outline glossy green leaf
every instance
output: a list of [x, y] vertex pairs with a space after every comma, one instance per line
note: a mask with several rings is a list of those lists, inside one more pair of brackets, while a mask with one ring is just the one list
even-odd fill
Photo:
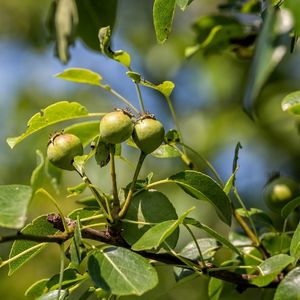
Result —
[[171, 220], [165, 221], [155, 225], [152, 227], [147, 231], [145, 233], [139, 240], [132, 245], [132, 249], [135, 251], [150, 250], [152, 249], [157, 250], [160, 245], [181, 225], [185, 218], [194, 208], [192, 208], [187, 211], [176, 220]]
[[263, 245], [266, 249], [272, 256], [278, 254], [284, 253], [288, 253], [290, 249], [291, 240], [290, 236], [284, 233], [277, 233], [269, 232], [264, 234], [261, 238], [262, 243]]
[[296, 197], [296, 198], [287, 203], [282, 209], [281, 211], [281, 215], [283, 218], [287, 218], [299, 205], [300, 207], [300, 197]]
[[64, 129], [64, 132], [73, 134], [80, 138], [81, 141], [84, 147], [90, 144], [94, 138], [98, 136], [99, 134], [99, 121], [91, 121], [89, 122], [84, 122], [75, 124], [68, 127]]
[[288, 300], [299, 300], [300, 290], [300, 283], [299, 285], [300, 279], [300, 267], [297, 267], [289, 272], [285, 277], [280, 283], [277, 288], [274, 296], [274, 300], [283, 300], [281, 299]]
[[77, 33], [78, 35], [88, 47], [98, 52], [99, 50], [99, 42], [97, 37], [99, 28], [110, 25], [111, 28], [113, 28], [115, 21], [117, 10], [117, 0], [75, 0], [78, 8], [79, 21]]
[[[22, 240], [18, 240], [13, 243], [10, 253], [9, 258], [11, 259], [16, 256], [21, 256], [16, 259], [11, 261], [9, 265], [9, 275], [11, 275], [24, 264], [31, 259], [41, 251], [48, 243], [41, 243], [30, 241]], [[34, 220], [29, 224], [24, 227], [21, 231], [21, 233], [35, 235], [39, 236], [52, 235], [56, 233], [58, 229], [54, 229], [51, 223], [47, 221], [47, 215], [42, 215]]]
[[300, 91], [295, 91], [285, 96], [282, 101], [281, 106], [283, 111], [287, 111], [292, 114], [295, 115], [299, 115], [300, 113]]
[[41, 296], [47, 291], [46, 286], [48, 279], [41, 279], [33, 284], [26, 290], [25, 295], [27, 298], [32, 299], [36, 299]]
[[219, 185], [210, 177], [200, 172], [194, 171], [186, 171], [173, 175], [168, 179], [173, 182], [178, 184], [186, 193], [195, 198], [201, 200], [205, 200], [212, 204], [217, 213], [223, 222], [224, 222], [230, 226], [231, 222], [232, 213], [231, 209], [230, 200]]
[[122, 64], [123, 65], [128, 68], [130, 68], [131, 60], [131, 58], [129, 54], [125, 51], [121, 50], [113, 51], [111, 48], [111, 30], [110, 26], [106, 26], [108, 27], [101, 27], [99, 31], [98, 36], [100, 43], [100, 48], [103, 54], [104, 54], [110, 58], [115, 60]]
[[0, 226], [10, 228], [20, 228], [24, 225], [26, 218], [27, 210], [30, 200], [32, 196], [32, 189], [30, 186], [22, 185], [0, 185]]
[[[148, 191], [143, 191], [134, 196], [127, 212], [125, 216], [125, 220], [122, 224], [122, 235], [126, 242], [131, 245], [135, 243], [146, 231], [150, 229], [152, 225], [166, 221], [171, 220], [177, 220], [178, 218], [175, 208], [166, 196], [160, 192], [153, 190]], [[167, 240], [168, 244], [173, 248], [176, 244], [178, 239], [179, 233], [177, 229]]]
[[294, 257], [296, 261], [299, 260], [300, 256], [300, 223], [299, 223], [292, 237], [291, 243], [290, 246], [290, 255]]
[[187, 218], [184, 220], [184, 224], [191, 225], [203, 230], [218, 241], [223, 245], [230, 249], [234, 252], [241, 256], [241, 253], [237, 247], [236, 247], [225, 238], [214, 230], [206, 225], [201, 223], [198, 221], [192, 218]]
[[44, 174], [43, 175], [44, 170], [45, 160], [43, 154], [40, 150], [36, 150], [37, 161], [37, 165], [35, 169], [33, 170], [30, 181], [30, 184], [32, 188], [32, 195], [34, 195], [35, 191], [39, 189], [42, 185], [43, 184]]
[[32, 134], [44, 128], [49, 126], [60, 122], [88, 116], [88, 112], [86, 108], [80, 104], [76, 102], [61, 101], [51, 105], [42, 110], [36, 114], [28, 121], [27, 125], [27, 129], [24, 133], [17, 137], [6, 138], [8, 144], [12, 149], [17, 144]]
[[156, 0], [154, 1], [153, 10], [153, 14], [154, 26], [158, 42], [163, 43], [165, 42], [169, 35], [171, 31], [174, 16], [176, 5], [176, 0]]
[[118, 247], [108, 247], [101, 250], [97, 250], [89, 257], [88, 264], [88, 271], [96, 286], [111, 291], [111, 293], [118, 296], [129, 295], [141, 295], [155, 287], [158, 283], [158, 279], [157, 274], [153, 266], [143, 257], [127, 249]]
[[102, 76], [99, 74], [95, 72], [88, 69], [80, 68], [69, 68], [60, 73], [56, 74], [55, 77], [65, 80], [74, 82], [79, 83], [94, 85], [98, 86], [102, 86], [101, 84]]
[[287, 46], [280, 42], [277, 36], [278, 32], [277, 25], [280, 21], [280, 12], [278, 8], [275, 8], [270, 5], [266, 11], [267, 13], [257, 41], [256, 48], [248, 76], [248, 81], [243, 101], [243, 107], [249, 115], [253, 116], [254, 114], [255, 100], [268, 77], [284, 56], [287, 50]]
[[179, 151], [175, 148], [169, 145], [165, 144], [163, 145], [162, 145], [157, 149], [153, 152], [152, 151], [151, 155], [158, 158], [171, 158], [180, 157], [181, 155]]
[[176, 0], [177, 5], [181, 8], [180, 9], [184, 11], [193, 1], [194, 0]]
[[[61, 290], [59, 294], [59, 290], [53, 290], [55, 291], [51, 291], [46, 294], [40, 297], [35, 300], [64, 300], [68, 298], [69, 292], [66, 290]], [[59, 295], [59, 297], [57, 296]]]
[[268, 258], [259, 265], [262, 274], [257, 277], [252, 279], [251, 283], [259, 287], [262, 287], [267, 285], [271, 283], [288, 265], [294, 262], [294, 258], [286, 254], [279, 254]]
[[218, 300], [222, 298], [220, 298], [224, 285], [224, 281], [220, 279], [212, 277], [211, 277], [209, 281], [208, 288], [208, 295], [210, 300]]
[[69, 46], [73, 44], [75, 39], [75, 33], [77, 28], [78, 22], [78, 14], [76, 4], [74, 0], [61, 0], [57, 1], [53, 1], [50, 8], [50, 12], [48, 16], [48, 28], [50, 32], [51, 37], [55, 40], [56, 46], [56, 54], [62, 63], [67, 63], [70, 57], [69, 52]]

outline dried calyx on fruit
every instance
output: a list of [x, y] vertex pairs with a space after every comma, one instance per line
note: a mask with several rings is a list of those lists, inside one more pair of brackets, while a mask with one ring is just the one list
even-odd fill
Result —
[[132, 136], [135, 143], [144, 153], [148, 154], [152, 152], [160, 146], [164, 139], [164, 132], [165, 134], [164, 128], [161, 122], [155, 119], [154, 115], [149, 114], [145, 114], [138, 119], [135, 124]]
[[114, 144], [118, 144], [123, 142], [127, 140], [131, 136], [133, 129], [132, 115], [129, 111], [125, 110], [117, 109], [116, 111], [108, 113], [101, 119], [100, 124], [100, 136], [102, 141], [106, 143]]
[[50, 162], [57, 167], [62, 169], [71, 171], [75, 169], [73, 165], [74, 157], [77, 156], [83, 155], [83, 147], [80, 139], [75, 135], [61, 132], [59, 133], [55, 133], [50, 139], [48, 143], [47, 152], [47, 156]]

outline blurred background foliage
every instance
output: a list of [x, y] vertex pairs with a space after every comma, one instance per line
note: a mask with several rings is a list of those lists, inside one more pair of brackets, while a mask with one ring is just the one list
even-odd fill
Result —
[[[247, 205], [266, 209], [262, 201], [263, 186], [274, 171], [300, 179], [300, 166], [299, 121], [281, 110], [281, 100], [288, 93], [299, 89], [300, 70], [297, 66], [300, 62], [299, 46], [293, 53], [288, 53], [270, 76], [260, 92], [256, 103], [257, 117], [254, 122], [244, 111], [241, 104], [245, 91], [251, 60], [251, 49], [241, 49], [250, 51], [250, 58], [229, 47], [222, 46], [223, 51], [208, 52], [198, 51], [189, 58], [185, 58], [185, 49], [194, 45], [197, 35], [197, 25], [200, 16], [217, 15], [224, 3], [244, 5], [253, 1], [196, 0], [183, 12], [177, 8], [170, 38], [163, 44], [157, 43], [152, 20], [152, 1], [122, 0], [116, 6], [113, 36], [113, 49], [124, 49], [130, 53], [133, 61], [133, 68], [150, 81], [157, 83], [170, 79], [177, 85], [171, 96], [181, 124], [185, 142], [211, 161], [225, 181], [230, 176], [234, 149], [238, 141], [242, 144], [239, 162], [240, 167], [237, 177], [237, 186]], [[80, 37], [95, 49], [89, 49], [81, 39], [69, 40], [74, 43], [70, 50], [70, 59], [64, 66], [54, 54], [58, 53], [48, 29], [51, 0], [27, 0], [21, 3], [17, 0], [0, 0], [0, 163], [1, 169], [0, 184], [29, 183], [31, 172], [35, 166], [35, 149], [41, 149], [44, 153], [50, 131], [46, 130], [29, 138], [11, 151], [5, 141], [8, 136], [15, 136], [25, 130], [27, 120], [42, 108], [56, 101], [65, 100], [77, 101], [84, 105], [92, 112], [108, 112], [121, 104], [105, 92], [94, 87], [78, 85], [62, 81], [52, 76], [68, 67], [78, 67], [89, 68], [101, 74], [105, 81], [137, 105], [134, 86], [125, 74], [125, 69], [117, 63], [104, 57], [96, 50], [95, 41], [88, 43], [86, 37]], [[1, 269], [0, 295], [5, 299], [24, 299], [23, 292], [32, 282], [58, 272], [57, 249], [52, 245], [50, 250], [40, 255], [10, 278], [6, 278], [7, 269]], [[206, 279], [195, 279], [176, 288], [169, 269], [162, 267], [160, 273], [165, 288], [146, 295], [141, 299], [180, 299], [184, 296], [190, 299], [206, 299]], [[177, 209], [179, 214], [193, 205], [197, 205], [196, 217], [225, 234], [227, 230], [218, 221], [212, 209], [204, 203], [198, 204], [177, 189], [163, 188]], [[164, 124], [167, 130], [174, 126], [165, 101], [158, 93], [142, 88], [147, 110], [156, 115]], [[180, 161], [175, 159], [163, 160], [149, 157], [143, 169], [143, 176], [153, 170], [156, 180], [170, 175], [184, 167]], [[59, 198], [64, 209], [67, 213], [77, 206], [72, 198], [66, 199], [66, 187], [80, 182], [70, 173], [63, 175], [63, 187]], [[106, 169], [99, 170], [91, 164], [89, 171], [95, 183], [100, 185], [107, 193], [108, 173]], [[39, 214], [54, 211], [53, 207], [38, 197], [31, 205], [29, 220]], [[118, 174], [121, 187], [127, 184], [129, 168], [124, 162], [118, 161]], [[133, 162], [138, 158], [136, 151], [125, 147], [123, 155]], [[10, 245], [1, 245], [0, 256], [5, 258]], [[229, 291], [226, 300], [240, 297], [238, 293]], [[179, 250], [187, 241], [184, 231], [178, 246]], [[245, 297], [253, 298], [255, 291], [247, 291]], [[199, 162], [200, 171], [206, 172], [203, 165]], [[51, 131], [62, 129], [58, 126]], [[109, 15], [109, 19], [114, 19], [114, 15]]]

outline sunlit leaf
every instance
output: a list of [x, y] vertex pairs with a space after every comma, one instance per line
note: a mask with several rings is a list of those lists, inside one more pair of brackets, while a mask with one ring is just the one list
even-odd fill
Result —
[[77, 185], [72, 187], [68, 187], [67, 190], [69, 194], [68, 197], [80, 195], [82, 193], [83, 193], [87, 186], [87, 184], [83, 182]]
[[[53, 290], [55, 291], [51, 291], [46, 294], [40, 297], [35, 300], [63, 300], [68, 298], [69, 292], [66, 290]], [[58, 296], [59, 294], [59, 298]]]
[[30, 299], [36, 299], [41, 296], [46, 292], [46, 285], [48, 281], [48, 279], [41, 279], [33, 284], [26, 290], [25, 295], [27, 297]]
[[193, 1], [194, 0], [176, 0], [177, 5], [181, 8], [180, 9], [184, 11]]
[[156, 0], [154, 1], [153, 10], [153, 14], [154, 26], [158, 42], [163, 43], [165, 42], [169, 35], [171, 31], [176, 5], [176, 0]]
[[174, 182], [178, 184], [186, 193], [195, 198], [201, 200], [205, 200], [212, 204], [222, 221], [229, 225], [231, 224], [231, 218], [232, 214], [231, 207], [229, 199], [220, 186], [210, 177], [202, 173], [196, 171], [192, 171], [188, 170], [177, 174], [170, 177], [169, 180]]
[[30, 200], [32, 196], [32, 189], [30, 186], [22, 185], [0, 185], [0, 226], [11, 228], [21, 228], [24, 224], [26, 219], [27, 209]]
[[281, 106], [283, 111], [287, 111], [292, 114], [295, 115], [299, 115], [300, 113], [300, 91], [295, 91], [285, 96], [283, 100], [282, 101]]
[[76, 102], [61, 101], [51, 105], [42, 110], [36, 114], [28, 121], [27, 125], [27, 129], [24, 133], [17, 137], [6, 138], [8, 145], [12, 148], [17, 144], [32, 134], [44, 128], [57, 123], [64, 121], [80, 118], [88, 116], [88, 112], [86, 108], [80, 104]]
[[173, 220], [165, 221], [155, 225], [152, 227], [147, 231], [145, 233], [136, 243], [132, 245], [132, 249], [135, 251], [147, 250], [151, 250], [152, 249], [157, 250], [160, 245], [174, 232], [183, 221], [187, 215], [191, 212], [192, 208], [187, 211], [182, 215], [180, 216], [178, 220]]
[[219, 300], [224, 286], [224, 281], [220, 279], [211, 277], [208, 286], [208, 295], [210, 300]]
[[262, 287], [267, 285], [271, 283], [288, 265], [294, 262], [294, 258], [286, 254], [279, 254], [268, 258], [259, 265], [260, 271], [261, 269], [262, 274], [257, 277], [252, 279], [251, 283], [259, 287]]
[[99, 74], [95, 72], [88, 69], [80, 68], [70, 68], [65, 70], [61, 73], [56, 74], [55, 77], [69, 81], [75, 82], [78, 83], [88, 84], [92, 85], [101, 86], [100, 81], [101, 83], [102, 78], [103, 77]]
[[[31, 259], [41, 251], [48, 243], [41, 243], [30, 241], [22, 240], [18, 240], [13, 243], [10, 253], [9, 258], [11, 259], [16, 256], [21, 255], [16, 259], [11, 261], [9, 265], [9, 275], [11, 275], [24, 264]], [[51, 223], [47, 221], [47, 215], [42, 215], [34, 220], [29, 224], [24, 227], [21, 231], [21, 233], [35, 235], [39, 236], [52, 235], [56, 233], [58, 229], [54, 229]], [[21, 253], [25, 253], [22, 256]]]
[[171, 158], [180, 157], [181, 155], [181, 153], [175, 148], [169, 145], [161, 145], [160, 147], [155, 150], [155, 151], [150, 154], [153, 156], [159, 158]]
[[118, 296], [129, 295], [141, 295], [153, 288], [158, 284], [158, 279], [156, 271], [150, 263], [143, 257], [127, 249], [118, 247], [108, 247], [101, 250], [97, 250], [89, 257], [88, 264], [88, 271], [96, 286], [109, 291], [113, 294]]
[[289, 272], [285, 277], [280, 283], [277, 288], [274, 296], [274, 300], [283, 300], [281, 299], [288, 300], [299, 300], [300, 290], [300, 283], [299, 285], [300, 279], [300, 267], [297, 267]]

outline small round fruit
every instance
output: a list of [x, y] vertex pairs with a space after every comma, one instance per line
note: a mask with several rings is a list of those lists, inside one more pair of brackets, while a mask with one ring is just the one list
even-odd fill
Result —
[[148, 154], [152, 152], [160, 146], [164, 139], [164, 132], [165, 134], [164, 128], [161, 122], [149, 116], [150, 117], [143, 117], [136, 122], [134, 128], [132, 136], [135, 143], [144, 153]]
[[298, 183], [294, 179], [287, 177], [280, 177], [273, 180], [266, 185], [264, 192], [264, 198], [266, 203], [270, 210], [280, 214], [282, 208], [290, 201], [296, 197], [300, 195], [300, 189]]
[[121, 110], [118, 110], [113, 112], [108, 113], [101, 119], [100, 124], [100, 135], [103, 142], [113, 144], [118, 144], [123, 142], [127, 140], [131, 136], [133, 129], [133, 123], [129, 114]]
[[73, 162], [75, 156], [79, 156], [83, 154], [83, 147], [80, 139], [76, 136], [72, 134], [68, 134], [61, 133], [53, 136], [50, 140], [48, 144], [47, 152], [47, 156], [50, 162], [57, 167], [66, 170], [74, 170]]

